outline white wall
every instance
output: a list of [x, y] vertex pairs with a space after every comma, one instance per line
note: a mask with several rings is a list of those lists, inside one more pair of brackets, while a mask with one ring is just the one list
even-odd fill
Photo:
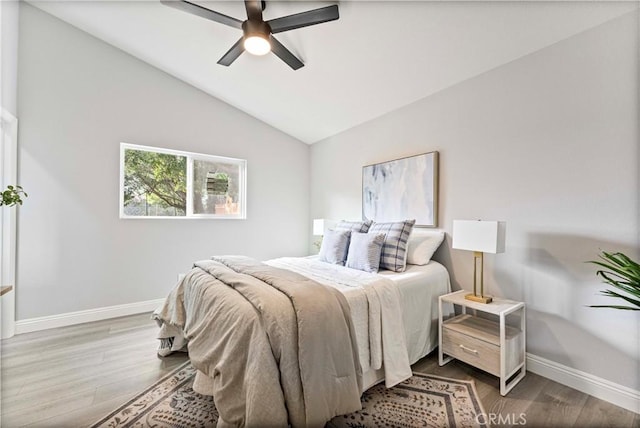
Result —
[[[608, 301], [596, 294], [603, 286], [594, 275], [595, 268], [583, 261], [594, 259], [600, 249], [624, 251], [639, 258], [639, 229], [638, 32], [638, 14], [634, 12], [469, 80], [365, 124], [311, 146], [311, 218], [351, 219], [361, 217], [361, 166], [434, 150], [440, 151], [440, 226], [450, 234], [453, 219], [505, 220], [507, 224], [507, 253], [485, 256], [485, 277], [489, 294], [526, 301], [528, 312], [528, 352], [635, 389], [640, 389], [640, 314], [585, 306]], [[454, 288], [471, 289], [472, 254], [451, 249], [450, 235], [435, 257], [450, 269]]]
[[[244, 254], [262, 259], [285, 255], [305, 255], [309, 244], [309, 147], [212, 97], [24, 3], [20, 15], [19, 78], [18, 110], [20, 121], [20, 182], [30, 195], [20, 211], [17, 292], [17, 319], [24, 319], [161, 298], [175, 285], [176, 275], [189, 269], [193, 262], [217, 254]], [[118, 215], [119, 142], [148, 145], [248, 159], [248, 220], [119, 220]]]

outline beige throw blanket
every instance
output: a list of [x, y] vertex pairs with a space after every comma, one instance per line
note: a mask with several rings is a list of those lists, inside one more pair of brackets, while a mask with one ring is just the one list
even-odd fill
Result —
[[292, 271], [338, 290], [343, 294], [348, 302], [358, 345], [360, 365], [364, 371], [384, 369], [385, 385], [389, 388], [411, 377], [412, 375], [404, 332], [405, 328], [398, 287], [390, 280], [380, 275], [347, 268], [342, 266], [319, 262], [311, 258], [300, 258], [284, 257], [264, 262], [268, 265]]
[[168, 331], [180, 329], [188, 343], [189, 356], [195, 368], [212, 378], [214, 400], [220, 415], [219, 426], [280, 426], [309, 427], [322, 426], [334, 416], [360, 410], [361, 373], [356, 343], [347, 302], [341, 293], [296, 273], [272, 267], [246, 257], [229, 256], [199, 262], [172, 291], [161, 308], [153, 315]]

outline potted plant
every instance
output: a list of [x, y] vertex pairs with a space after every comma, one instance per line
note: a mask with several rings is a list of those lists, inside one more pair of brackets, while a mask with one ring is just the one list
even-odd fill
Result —
[[611, 308], [629, 310], [640, 310], [640, 264], [632, 260], [624, 254], [619, 252], [613, 253], [602, 251], [599, 256], [600, 260], [588, 262], [597, 265], [604, 269], [598, 270], [595, 274], [603, 278], [603, 282], [610, 285], [623, 293], [609, 289], [601, 291], [601, 295], [622, 299], [632, 306], [614, 305], [590, 305], [590, 307]]
[[0, 206], [7, 206], [22, 205], [23, 202], [22, 197], [26, 197], [29, 195], [24, 192], [22, 187], [18, 185], [14, 186], [10, 185], [2, 193], [2, 197], [0, 201]]

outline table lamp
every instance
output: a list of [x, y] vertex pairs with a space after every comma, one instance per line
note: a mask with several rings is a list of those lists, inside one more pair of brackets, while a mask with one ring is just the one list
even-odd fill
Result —
[[[503, 253], [505, 248], [506, 222], [497, 221], [482, 221], [454, 220], [453, 225], [453, 239], [452, 248], [457, 249], [474, 251], [474, 269], [473, 294], [466, 294], [466, 299], [481, 303], [490, 303], [493, 299], [488, 296], [484, 296], [483, 283], [483, 253]], [[478, 282], [480, 283], [479, 292], [477, 286]], [[478, 264], [480, 267], [478, 276]]]
[[324, 234], [326, 224], [326, 220], [324, 219], [314, 219], [313, 222], [313, 235], [316, 236], [323, 236]]
[[335, 226], [336, 222], [331, 220], [325, 219], [313, 219], [313, 236], [321, 236], [320, 240], [313, 242], [314, 246], [319, 250], [322, 242], [322, 238], [327, 230]]

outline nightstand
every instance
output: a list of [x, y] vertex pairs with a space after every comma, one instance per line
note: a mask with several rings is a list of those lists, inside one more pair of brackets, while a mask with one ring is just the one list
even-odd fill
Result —
[[[439, 297], [439, 361], [440, 367], [455, 358], [494, 375], [500, 377], [500, 394], [505, 396], [526, 374], [525, 348], [526, 336], [525, 303], [496, 298], [489, 304], [480, 303], [465, 299], [466, 289]], [[462, 313], [445, 320], [443, 316], [443, 303], [449, 303], [460, 307]], [[507, 316], [511, 315], [515, 317], [519, 312], [519, 322], [515, 325], [507, 324]], [[491, 314], [486, 317], [479, 317], [478, 313]]]

